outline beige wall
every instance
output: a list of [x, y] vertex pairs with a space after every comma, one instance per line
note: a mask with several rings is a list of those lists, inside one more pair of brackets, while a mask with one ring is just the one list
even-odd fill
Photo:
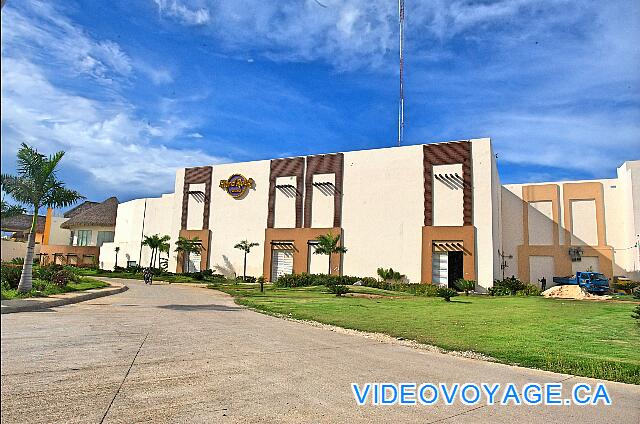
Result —
[[[209, 255], [209, 264], [214, 271], [229, 274], [242, 275], [244, 255], [242, 251], [234, 248], [235, 244], [245, 239], [251, 242], [258, 242], [261, 246], [254, 247], [247, 258], [247, 275], [259, 277], [263, 273], [264, 242], [267, 217], [269, 186], [270, 161], [256, 161], [236, 164], [214, 165], [210, 224], [211, 222], [212, 237]], [[234, 199], [223, 190], [218, 187], [219, 180], [224, 179], [235, 173], [239, 173], [248, 178], [254, 178], [255, 186], [241, 199]], [[294, 205], [292, 213], [296, 214]]]
[[596, 209], [595, 200], [574, 200], [570, 202], [571, 212], [572, 228], [571, 241], [572, 245], [591, 245], [593, 246], [598, 244], [596, 213]]
[[[26, 254], [27, 243], [12, 240], [8, 240], [2, 239], [0, 248], [1, 252], [1, 261], [9, 261], [15, 258], [24, 258]], [[40, 244], [35, 244], [35, 256], [40, 252]]]
[[[297, 179], [295, 176], [288, 176], [286, 177], [277, 177], [276, 180], [275, 201], [274, 224], [274, 228], [295, 228], [296, 224], [296, 201]], [[268, 181], [266, 186], [262, 186], [262, 190], [267, 190], [267, 196], [268, 194]]]
[[552, 201], [537, 201], [527, 203], [528, 211], [528, 223], [529, 243], [535, 245], [554, 245], [553, 234], [553, 229], [554, 225], [553, 220], [552, 205]]
[[462, 178], [462, 164], [453, 164], [449, 165], [434, 165], [432, 169], [433, 185], [433, 226], [461, 226], [464, 224], [463, 215], [463, 189], [461, 184], [445, 179], [435, 177], [439, 175], [458, 175]]
[[424, 202], [423, 147], [419, 145], [393, 148], [344, 153], [343, 213], [342, 226], [344, 230], [344, 245], [348, 250], [343, 259], [343, 271], [344, 275], [369, 276], [376, 277], [377, 267], [391, 268], [407, 275], [410, 282], [418, 284], [421, 280], [422, 228], [424, 224]]
[[187, 230], [199, 230], [203, 229], [203, 218], [205, 206], [205, 183], [199, 184], [190, 184], [189, 187], [190, 194], [188, 196]]
[[[334, 200], [333, 189], [313, 185], [312, 208], [312, 228], [329, 228], [334, 226]], [[335, 189], [335, 174], [315, 174], [313, 177], [313, 183], [330, 183]]]
[[500, 247], [499, 215], [500, 207], [500, 185], [495, 167], [495, 158], [489, 138], [472, 140], [472, 147], [473, 197], [473, 221], [476, 233], [476, 276], [478, 285], [484, 288], [492, 287], [497, 266], [494, 261], [497, 257], [497, 251]]
[[69, 245], [70, 241], [70, 230], [62, 228], [60, 228], [60, 225], [68, 220], [68, 218], [52, 216], [51, 218], [51, 224], [49, 236], [48, 244], [53, 245]]
[[[637, 248], [630, 249], [635, 243], [635, 223], [640, 220], [640, 210], [634, 210], [639, 185], [633, 179], [633, 175], [640, 175], [640, 161], [631, 161], [623, 164], [618, 170], [618, 178], [584, 181], [505, 185], [503, 189], [502, 203], [503, 247], [506, 253], [514, 255], [514, 259], [508, 261], [507, 275], [519, 275], [518, 264], [518, 247], [524, 244], [522, 217], [523, 199], [522, 186], [555, 185], [559, 194], [559, 246], [548, 251], [549, 255], [556, 255], [556, 276], [561, 271], [567, 274], [576, 270], [583, 270], [590, 266], [602, 272], [628, 276], [632, 278], [640, 279]], [[529, 243], [541, 247], [534, 250], [540, 254], [540, 248], [548, 244], [548, 228], [554, 224], [549, 221], [548, 206], [534, 208], [540, 205], [530, 204], [528, 207]], [[568, 255], [569, 243], [565, 244], [565, 240], [570, 240], [573, 246], [583, 246], [585, 252], [582, 262], [570, 263]], [[600, 233], [600, 239], [597, 225], [598, 219], [598, 207], [596, 201], [598, 197], [602, 199], [603, 223]], [[613, 268], [604, 266], [613, 257]], [[529, 269], [529, 275], [538, 274], [539, 270]], [[532, 217], [532, 210], [536, 213], [536, 217]], [[601, 189], [602, 197], [598, 194]], [[565, 262], [559, 264], [558, 260]]]

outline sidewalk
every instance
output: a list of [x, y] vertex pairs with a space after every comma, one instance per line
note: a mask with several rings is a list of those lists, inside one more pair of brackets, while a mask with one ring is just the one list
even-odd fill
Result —
[[76, 303], [106, 296], [112, 295], [126, 291], [128, 288], [125, 284], [110, 282], [111, 286], [100, 289], [92, 289], [84, 291], [59, 294], [50, 296], [45, 298], [33, 298], [1, 300], [1, 314], [21, 312], [29, 312]]

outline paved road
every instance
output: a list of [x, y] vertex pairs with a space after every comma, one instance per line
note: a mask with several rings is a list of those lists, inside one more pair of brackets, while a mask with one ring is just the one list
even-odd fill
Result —
[[122, 294], [39, 312], [2, 315], [2, 422], [76, 422], [80, 423], [183, 422], [214, 422], [219, 423], [256, 422], [327, 423], [331, 422], [510, 423], [540, 422], [587, 423], [640, 422], [640, 386], [606, 383], [614, 405], [610, 407], [465, 406], [459, 403], [449, 406], [355, 406], [350, 382], [442, 382], [537, 383], [563, 382], [567, 388], [580, 381], [595, 382], [565, 375], [529, 370], [411, 349], [262, 315], [237, 306], [224, 294], [210, 290], [174, 285], [145, 286], [137, 282], [128, 282], [130, 290]]

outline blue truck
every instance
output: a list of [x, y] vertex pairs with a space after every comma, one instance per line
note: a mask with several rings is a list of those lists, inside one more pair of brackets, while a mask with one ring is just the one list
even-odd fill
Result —
[[559, 285], [578, 285], [583, 288], [588, 292], [596, 294], [605, 294], [609, 289], [609, 279], [603, 274], [595, 272], [577, 272], [575, 276], [567, 277], [553, 277], [553, 282]]

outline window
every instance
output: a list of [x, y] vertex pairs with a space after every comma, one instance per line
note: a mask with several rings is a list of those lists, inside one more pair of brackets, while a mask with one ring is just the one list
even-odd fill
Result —
[[92, 231], [90, 230], [78, 230], [77, 233], [76, 246], [89, 246], [91, 241]]
[[97, 238], [97, 242], [96, 244], [99, 248], [104, 243], [114, 242], [114, 232], [112, 231], [98, 231]]

